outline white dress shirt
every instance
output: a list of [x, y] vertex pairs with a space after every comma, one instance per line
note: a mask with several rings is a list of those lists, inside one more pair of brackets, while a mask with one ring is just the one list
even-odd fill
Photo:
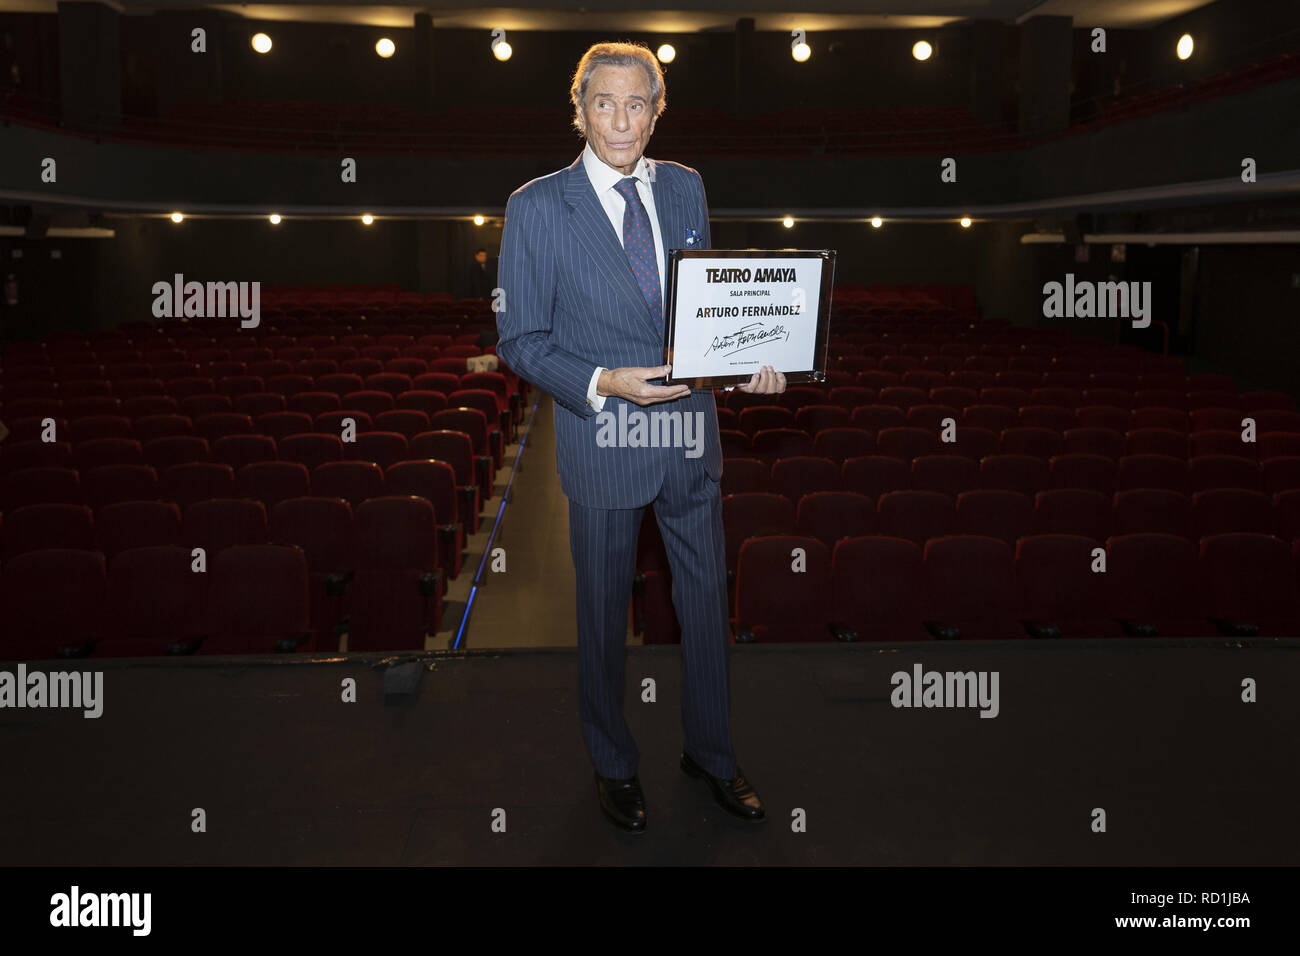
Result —
[[[607, 164], [596, 155], [588, 142], [584, 149], [582, 158], [585, 171], [621, 243], [624, 241], [623, 229], [626, 201], [614, 186], [627, 176]], [[631, 175], [636, 178], [636, 188], [650, 221], [661, 288], [661, 303], [664, 295], [665, 271], [664, 248], [654, 202], [646, 159], [642, 155]], [[587, 403], [599, 412], [603, 409], [604, 397], [596, 393], [598, 379], [604, 368], [597, 366], [591, 379], [587, 394]]]

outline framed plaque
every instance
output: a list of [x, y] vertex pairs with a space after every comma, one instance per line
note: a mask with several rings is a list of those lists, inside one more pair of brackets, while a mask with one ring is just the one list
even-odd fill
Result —
[[665, 384], [681, 383], [698, 388], [745, 385], [764, 364], [785, 374], [788, 384], [825, 380], [827, 342], [836, 251], [832, 250], [763, 250], [673, 249], [668, 252], [664, 363], [673, 366]]

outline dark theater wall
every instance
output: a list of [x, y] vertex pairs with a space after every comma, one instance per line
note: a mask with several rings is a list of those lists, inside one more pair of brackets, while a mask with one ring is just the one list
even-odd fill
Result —
[[[107, 327], [135, 318], [150, 318], [153, 282], [171, 280], [175, 272], [199, 281], [257, 280], [269, 284], [398, 283], [411, 290], [464, 292], [464, 273], [476, 247], [483, 246], [495, 260], [500, 246], [500, 225], [477, 227], [465, 222], [378, 222], [369, 228], [355, 222], [286, 222], [274, 227], [262, 221], [189, 220], [179, 225], [163, 220], [116, 220], [111, 221], [118, 234], [111, 240], [77, 240], [88, 249], [84, 256], [94, 278], [78, 301], [89, 327]], [[1020, 235], [1016, 225], [979, 224], [967, 231], [954, 224], [889, 224], [877, 231], [866, 224], [803, 223], [788, 231], [779, 224], [720, 222], [712, 225], [715, 248], [835, 248], [839, 254], [835, 281], [861, 283], [971, 285], [1005, 311], [1016, 299], [1002, 290], [1020, 292], [1032, 279], [1016, 273], [1017, 263], [1029, 263], [1031, 254], [1014, 245], [996, 274], [985, 269], [985, 245], [1001, 230]], [[44, 293], [62, 302], [64, 293], [54, 286]]]
[[264, 284], [398, 284], [410, 290], [465, 292], [464, 279], [475, 249], [482, 245], [494, 259], [500, 244], [500, 227], [448, 221], [378, 221], [368, 227], [354, 220], [314, 222], [286, 220], [275, 227], [262, 220], [235, 221], [191, 219], [178, 225], [159, 219], [114, 219], [115, 239], [78, 241], [89, 245], [88, 260], [97, 270], [86, 305], [90, 327], [110, 327], [122, 321], [151, 318], [152, 286], [157, 281], [171, 281], [176, 272], [197, 281], [258, 281]]
[[1300, 396], [1300, 263], [1300, 246], [1203, 246], [1194, 302], [1195, 352], [1208, 362], [1236, 370], [1256, 388], [1279, 389]]

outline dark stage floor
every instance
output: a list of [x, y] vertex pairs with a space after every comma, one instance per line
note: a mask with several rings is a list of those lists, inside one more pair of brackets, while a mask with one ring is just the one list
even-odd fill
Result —
[[[679, 647], [629, 648], [627, 712], [639, 745], [650, 827], [643, 836], [619, 832], [601, 816], [578, 723], [574, 648], [483, 650], [436, 659], [412, 696], [385, 701], [382, 654], [320, 660], [275, 658], [94, 662], [104, 673], [104, 715], [86, 720], [79, 711], [0, 709], [0, 739], [8, 771], [0, 807], [4, 865], [581, 865], [656, 864], [799, 865], [1296, 865], [1300, 860], [1295, 734], [1300, 685], [1300, 639], [1247, 642], [1090, 641], [735, 647], [732, 656], [733, 722], [738, 758], [768, 807], [769, 820], [759, 827], [729, 817], [680, 768]], [[891, 673], [924, 669], [999, 671], [997, 717], [981, 719], [978, 709], [891, 707]], [[646, 676], [657, 682], [657, 703], [641, 703], [640, 684]], [[1258, 682], [1258, 703], [1241, 702], [1244, 678]], [[46, 670], [80, 669], [86, 660], [27, 665]], [[358, 703], [340, 701], [345, 679], [355, 678]], [[206, 833], [190, 831], [195, 807], [206, 813]], [[1094, 808], [1105, 809], [1106, 832], [1093, 832]], [[504, 809], [506, 832], [493, 832], [494, 808]], [[806, 818], [806, 833], [791, 829], [796, 810]]]

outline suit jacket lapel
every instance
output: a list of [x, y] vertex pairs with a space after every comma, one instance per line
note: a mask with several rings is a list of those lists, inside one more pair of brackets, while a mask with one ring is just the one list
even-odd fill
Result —
[[[643, 317], [658, 334], [657, 322], [635, 276], [625, 250], [586, 174], [580, 153], [578, 159], [568, 168], [564, 199], [571, 209], [567, 224], [602, 274], [608, 278], [629, 303], [634, 303]], [[651, 186], [665, 252], [665, 269], [667, 251], [675, 233], [670, 231], [678, 217], [672, 211], [676, 196], [661, 167], [656, 170]]]

